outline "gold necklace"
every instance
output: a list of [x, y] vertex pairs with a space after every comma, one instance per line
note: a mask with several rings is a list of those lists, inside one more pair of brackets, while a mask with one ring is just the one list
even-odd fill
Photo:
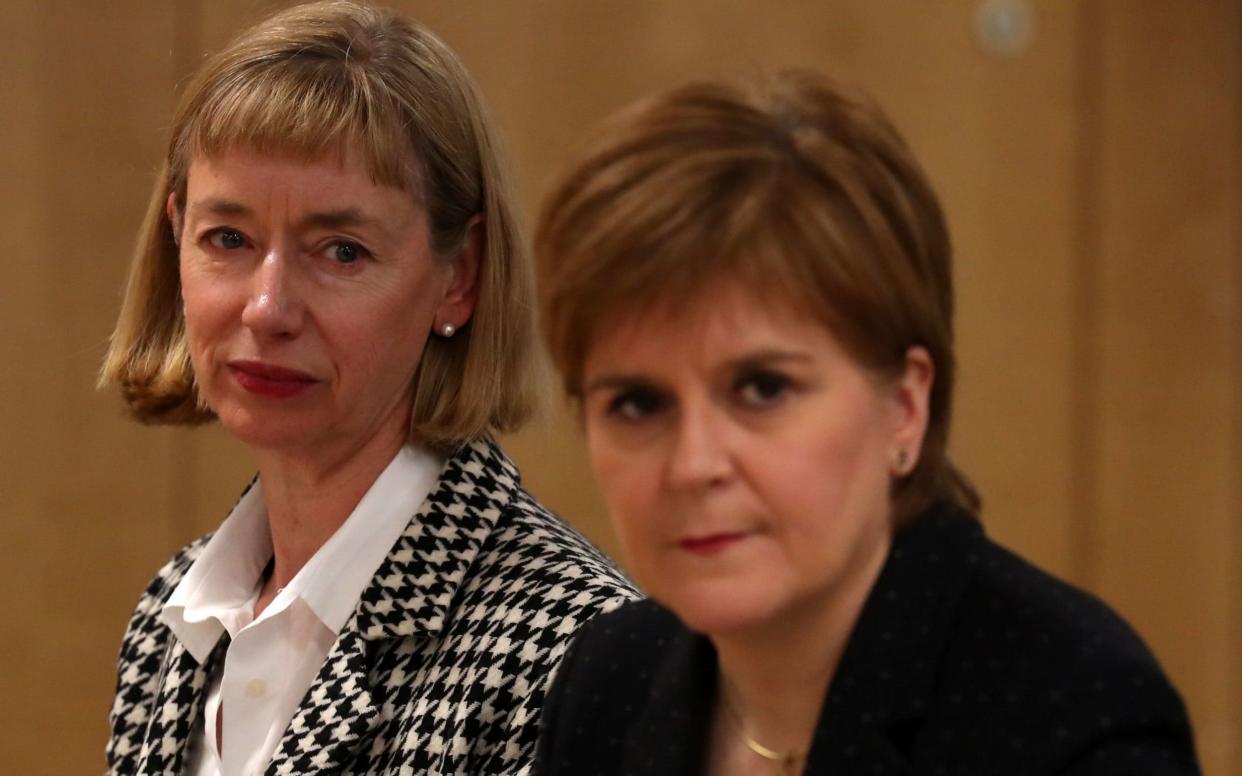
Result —
[[803, 756], [796, 751], [782, 752], [768, 748], [753, 738], [747, 732], [741, 714], [729, 697], [728, 691], [722, 687], [721, 696], [726, 710], [737, 728], [744, 745], [754, 754], [763, 759], [775, 764], [783, 774], [796, 774], [796, 766]]

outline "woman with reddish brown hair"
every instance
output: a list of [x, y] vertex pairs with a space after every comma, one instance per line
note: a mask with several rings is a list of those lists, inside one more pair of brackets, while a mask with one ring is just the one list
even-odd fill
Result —
[[938, 200], [907, 146], [879, 109], [807, 72], [789, 72], [757, 83], [696, 83], [643, 101], [612, 121], [544, 205], [535, 248], [543, 329], [569, 395], [580, 404], [588, 449], [631, 571], [651, 600], [631, 603], [588, 624], [560, 668], [545, 711], [538, 769], [544, 774], [1013, 774], [1196, 773], [1195, 751], [1182, 702], [1138, 637], [1101, 602], [1041, 572], [986, 538], [975, 490], [946, 454], [955, 368], [950, 243]]

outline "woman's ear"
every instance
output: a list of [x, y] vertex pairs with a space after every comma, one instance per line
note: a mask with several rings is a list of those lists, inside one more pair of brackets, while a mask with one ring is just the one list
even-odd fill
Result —
[[166, 215], [169, 221], [174, 242], [180, 247], [183, 224], [182, 214], [180, 210], [177, 206], [175, 192], [170, 192], [166, 202]]
[[486, 225], [485, 215], [481, 213], [473, 216], [467, 224], [462, 246], [452, 259], [448, 283], [436, 315], [435, 328], [442, 332], [446, 324], [451, 327], [450, 331], [460, 329], [470, 320], [477, 302], [479, 273], [487, 248]]
[[934, 363], [928, 351], [923, 346], [912, 346], [907, 350], [904, 370], [894, 385], [895, 419], [893, 438], [892, 467], [894, 476], [901, 477], [913, 470], [919, 458], [928, 422], [931, 390], [934, 382]]

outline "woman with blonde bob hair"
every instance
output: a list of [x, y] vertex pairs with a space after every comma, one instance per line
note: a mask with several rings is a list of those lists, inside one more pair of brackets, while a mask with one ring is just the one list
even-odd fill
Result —
[[545, 707], [537, 771], [543, 774], [1012, 774], [1195, 773], [1195, 754], [1182, 702], [1138, 637], [1103, 604], [1034, 568], [988, 540], [980, 526], [975, 491], [947, 454], [954, 369], [950, 248], [941, 206], [909, 149], [879, 109], [808, 72], [794, 71], [741, 84], [695, 83], [642, 101], [609, 123], [546, 201], [535, 243], [543, 329], [568, 393], [581, 407], [589, 452], [629, 566], [650, 600], [627, 604], [587, 624], [562, 664]]
[[119, 386], [131, 413], [142, 422], [191, 425], [216, 420], [253, 453], [260, 473], [217, 531], [178, 552], [143, 593], [123, 639], [107, 754], [110, 774], [517, 773], [529, 767], [546, 683], [576, 626], [635, 594], [609, 561], [522, 489], [516, 469], [490, 438], [525, 422], [534, 396], [534, 320], [529, 264], [491, 124], [477, 90], [454, 54], [427, 30], [401, 16], [353, 2], [322, 2], [284, 10], [247, 31], [205, 63], [183, 91], [101, 380]]

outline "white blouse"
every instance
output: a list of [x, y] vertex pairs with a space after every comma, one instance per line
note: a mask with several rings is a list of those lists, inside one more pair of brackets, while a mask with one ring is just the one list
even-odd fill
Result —
[[[211, 678], [202, 723], [190, 743], [185, 773], [197, 776], [248, 776], [262, 773], [315, 676], [371, 578], [434, 485], [444, 462], [432, 452], [406, 445], [400, 450], [341, 526], [256, 619], [253, 614], [265, 569], [273, 552], [261, 481], [249, 490], [218, 529], [165, 605], [160, 617], [198, 662], [204, 662], [226, 630], [231, 639], [222, 664]], [[223, 708], [221, 752], [214, 733]]]

